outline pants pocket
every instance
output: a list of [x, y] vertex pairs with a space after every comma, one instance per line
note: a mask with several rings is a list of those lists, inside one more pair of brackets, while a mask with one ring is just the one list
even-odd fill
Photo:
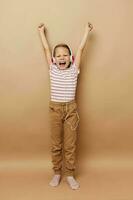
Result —
[[78, 112], [76, 111], [75, 115], [76, 115], [74, 119], [71, 124], [71, 128], [72, 130], [76, 130], [79, 124], [79, 120], [80, 120]]
[[80, 119], [79, 116], [78, 112], [76, 111], [72, 113], [68, 116], [66, 116], [65, 120], [68, 125], [69, 123], [71, 130], [74, 130], [72, 131], [76, 130], [79, 124]]

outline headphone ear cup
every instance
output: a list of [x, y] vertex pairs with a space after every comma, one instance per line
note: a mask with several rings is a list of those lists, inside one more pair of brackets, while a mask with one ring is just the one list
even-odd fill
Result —
[[74, 57], [72, 51], [73, 50], [69, 47], [71, 53], [70, 58], [71, 63], [75, 62], [74, 61]]
[[74, 56], [72, 54], [72, 63], [74, 63]]
[[52, 57], [52, 61], [55, 65], [56, 62], [54, 57]]
[[74, 56], [72, 54], [70, 57], [70, 61], [73, 65], [74, 61]]
[[71, 56], [70, 54], [70, 58], [71, 64], [73, 61], [72, 54]]

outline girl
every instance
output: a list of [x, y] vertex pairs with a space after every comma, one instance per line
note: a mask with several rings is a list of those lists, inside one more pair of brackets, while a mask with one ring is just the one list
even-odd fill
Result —
[[44, 49], [49, 68], [50, 81], [51, 85], [51, 97], [49, 105], [51, 126], [51, 150], [54, 175], [52, 179], [49, 184], [52, 186], [58, 186], [61, 180], [62, 162], [64, 165], [64, 170], [66, 177], [67, 182], [72, 189], [78, 189], [80, 184], [76, 181], [74, 176], [76, 159], [75, 153], [76, 153], [77, 129], [79, 121], [79, 116], [77, 110], [77, 104], [75, 100], [75, 96], [78, 76], [80, 72], [80, 64], [82, 53], [86, 43], [89, 32], [94, 28], [90, 23], [87, 23], [83, 37], [77, 51], [75, 59], [73, 59], [73, 55], [71, 50], [69, 46], [63, 43], [59, 44], [55, 46], [51, 53], [50, 48], [48, 42], [46, 38], [46, 31], [45, 27], [42, 22], [38, 27], [39, 33]]

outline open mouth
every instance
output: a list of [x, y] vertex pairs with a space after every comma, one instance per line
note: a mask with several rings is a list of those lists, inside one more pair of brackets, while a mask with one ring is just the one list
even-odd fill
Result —
[[59, 63], [60, 66], [65, 66], [66, 64], [66, 62], [64, 61], [62, 61], [60, 62]]

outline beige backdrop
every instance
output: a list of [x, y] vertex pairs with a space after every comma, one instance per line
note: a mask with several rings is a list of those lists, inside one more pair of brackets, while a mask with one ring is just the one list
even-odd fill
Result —
[[133, 46], [133, 32], [132, 21], [133, 15], [132, 8], [133, 4], [132, 0], [89, 0], [66, 0], [68, 1], [59, 0], [17, 1], [19, 0], [8, 1], [1, 1], [0, 10], [0, 107], [0, 153], [1, 159], [30, 158], [41, 158], [43, 159], [50, 158], [49, 146], [50, 142], [50, 136], [48, 112], [49, 90], [49, 78], [46, 60], [37, 29], [40, 22], [44, 22], [47, 28], [47, 36], [49, 40], [51, 48], [58, 42], [65, 42], [69, 44], [75, 53], [84, 31], [84, 26], [88, 21], [93, 24], [94, 30], [89, 39], [84, 52], [82, 60], [80, 78], [78, 84], [77, 98], [80, 116], [79, 139], [78, 143], [79, 159], [85, 157], [88, 161], [101, 159], [116, 160], [124, 159], [129, 160], [133, 153], [133, 94], [132, 90], [133, 82], [133, 58], [132, 54]]

